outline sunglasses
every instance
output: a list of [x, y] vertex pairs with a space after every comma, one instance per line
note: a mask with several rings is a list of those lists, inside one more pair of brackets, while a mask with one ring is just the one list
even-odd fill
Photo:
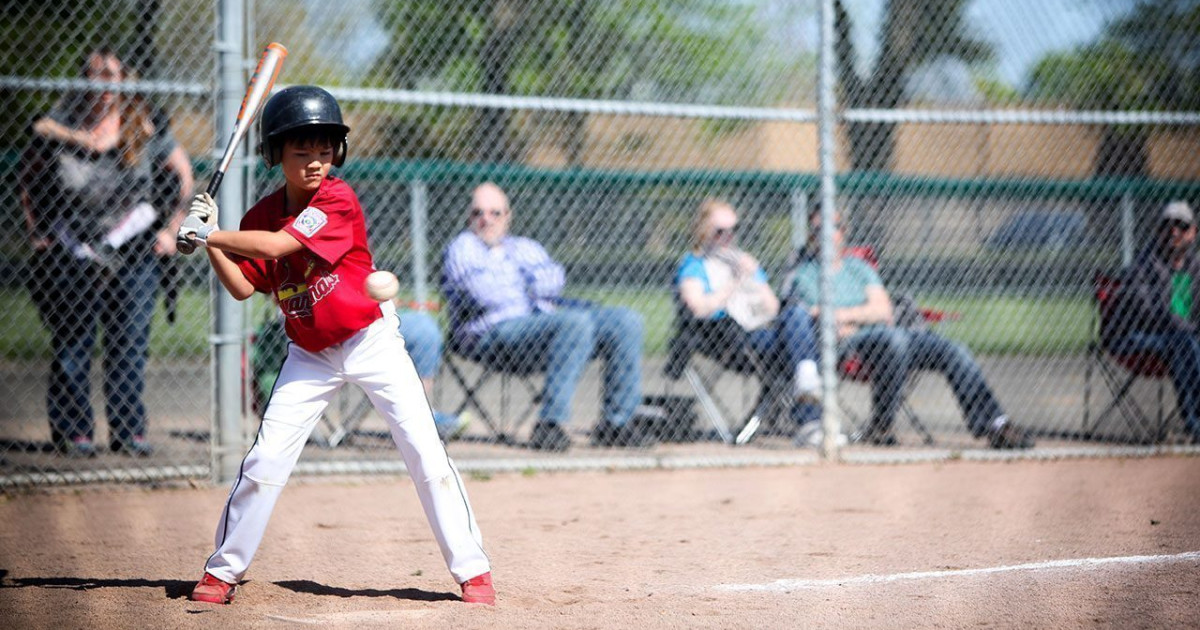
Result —
[[735, 224], [734, 226], [714, 228], [713, 233], [713, 237], [717, 239], [732, 237], [736, 231], [737, 225]]
[[1162, 222], [1163, 228], [1167, 230], [1176, 230], [1185, 231], [1192, 227], [1192, 224], [1181, 220], [1170, 220]]
[[472, 207], [470, 211], [470, 218], [475, 219], [482, 217], [485, 213], [490, 217], [494, 219], [502, 217], [505, 211], [500, 209], [485, 209]]

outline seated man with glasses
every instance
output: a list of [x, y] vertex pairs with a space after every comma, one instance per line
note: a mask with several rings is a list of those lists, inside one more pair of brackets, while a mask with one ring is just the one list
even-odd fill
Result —
[[1194, 250], [1197, 233], [1196, 219], [1190, 205], [1182, 200], [1166, 204], [1160, 215], [1156, 237], [1122, 274], [1122, 280], [1115, 296], [1115, 307], [1112, 317], [1106, 319], [1101, 335], [1111, 351], [1123, 354], [1148, 352], [1157, 356], [1168, 366], [1186, 431], [1192, 443], [1200, 443], [1200, 344], [1197, 321], [1200, 316], [1200, 263]]
[[528, 445], [537, 450], [563, 451], [570, 447], [570, 439], [563, 427], [570, 421], [573, 394], [590, 358], [603, 357], [603, 417], [592, 433], [592, 443], [599, 446], [646, 447], [653, 445], [652, 433], [630, 421], [640, 400], [641, 362], [643, 326], [640, 316], [626, 308], [568, 305], [562, 299], [565, 271], [536, 240], [509, 234], [512, 214], [506, 193], [490, 181], [473, 190], [467, 228], [451, 241], [444, 252], [442, 289], [450, 308], [452, 346], [463, 355], [499, 371], [534, 368], [546, 371], [545, 397]]

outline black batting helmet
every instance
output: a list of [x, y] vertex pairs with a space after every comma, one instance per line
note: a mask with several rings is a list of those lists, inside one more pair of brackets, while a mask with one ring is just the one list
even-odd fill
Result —
[[302, 85], [285, 88], [271, 97], [263, 108], [260, 120], [260, 153], [269, 168], [279, 162], [284, 138], [288, 133], [302, 128], [327, 127], [334, 139], [335, 148], [332, 162], [334, 166], [341, 166], [345, 160], [347, 149], [346, 137], [350, 129], [343, 121], [340, 108], [335, 98], [321, 87]]

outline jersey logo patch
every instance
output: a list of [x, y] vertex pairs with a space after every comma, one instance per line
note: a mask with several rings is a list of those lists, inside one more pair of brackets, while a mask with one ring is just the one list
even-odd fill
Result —
[[316, 234], [320, 229], [328, 223], [328, 219], [326, 214], [318, 208], [310, 206], [303, 210], [296, 218], [293, 223], [293, 227], [302, 234], [310, 238]]

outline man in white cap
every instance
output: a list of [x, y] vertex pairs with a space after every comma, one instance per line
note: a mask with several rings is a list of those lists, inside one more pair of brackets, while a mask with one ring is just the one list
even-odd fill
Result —
[[1112, 317], [1106, 318], [1102, 335], [1109, 349], [1118, 353], [1150, 353], [1157, 356], [1168, 366], [1185, 427], [1192, 443], [1200, 443], [1200, 312], [1200, 262], [1193, 251], [1198, 229], [1191, 205], [1184, 201], [1172, 201], [1161, 211], [1155, 239], [1123, 273]]

